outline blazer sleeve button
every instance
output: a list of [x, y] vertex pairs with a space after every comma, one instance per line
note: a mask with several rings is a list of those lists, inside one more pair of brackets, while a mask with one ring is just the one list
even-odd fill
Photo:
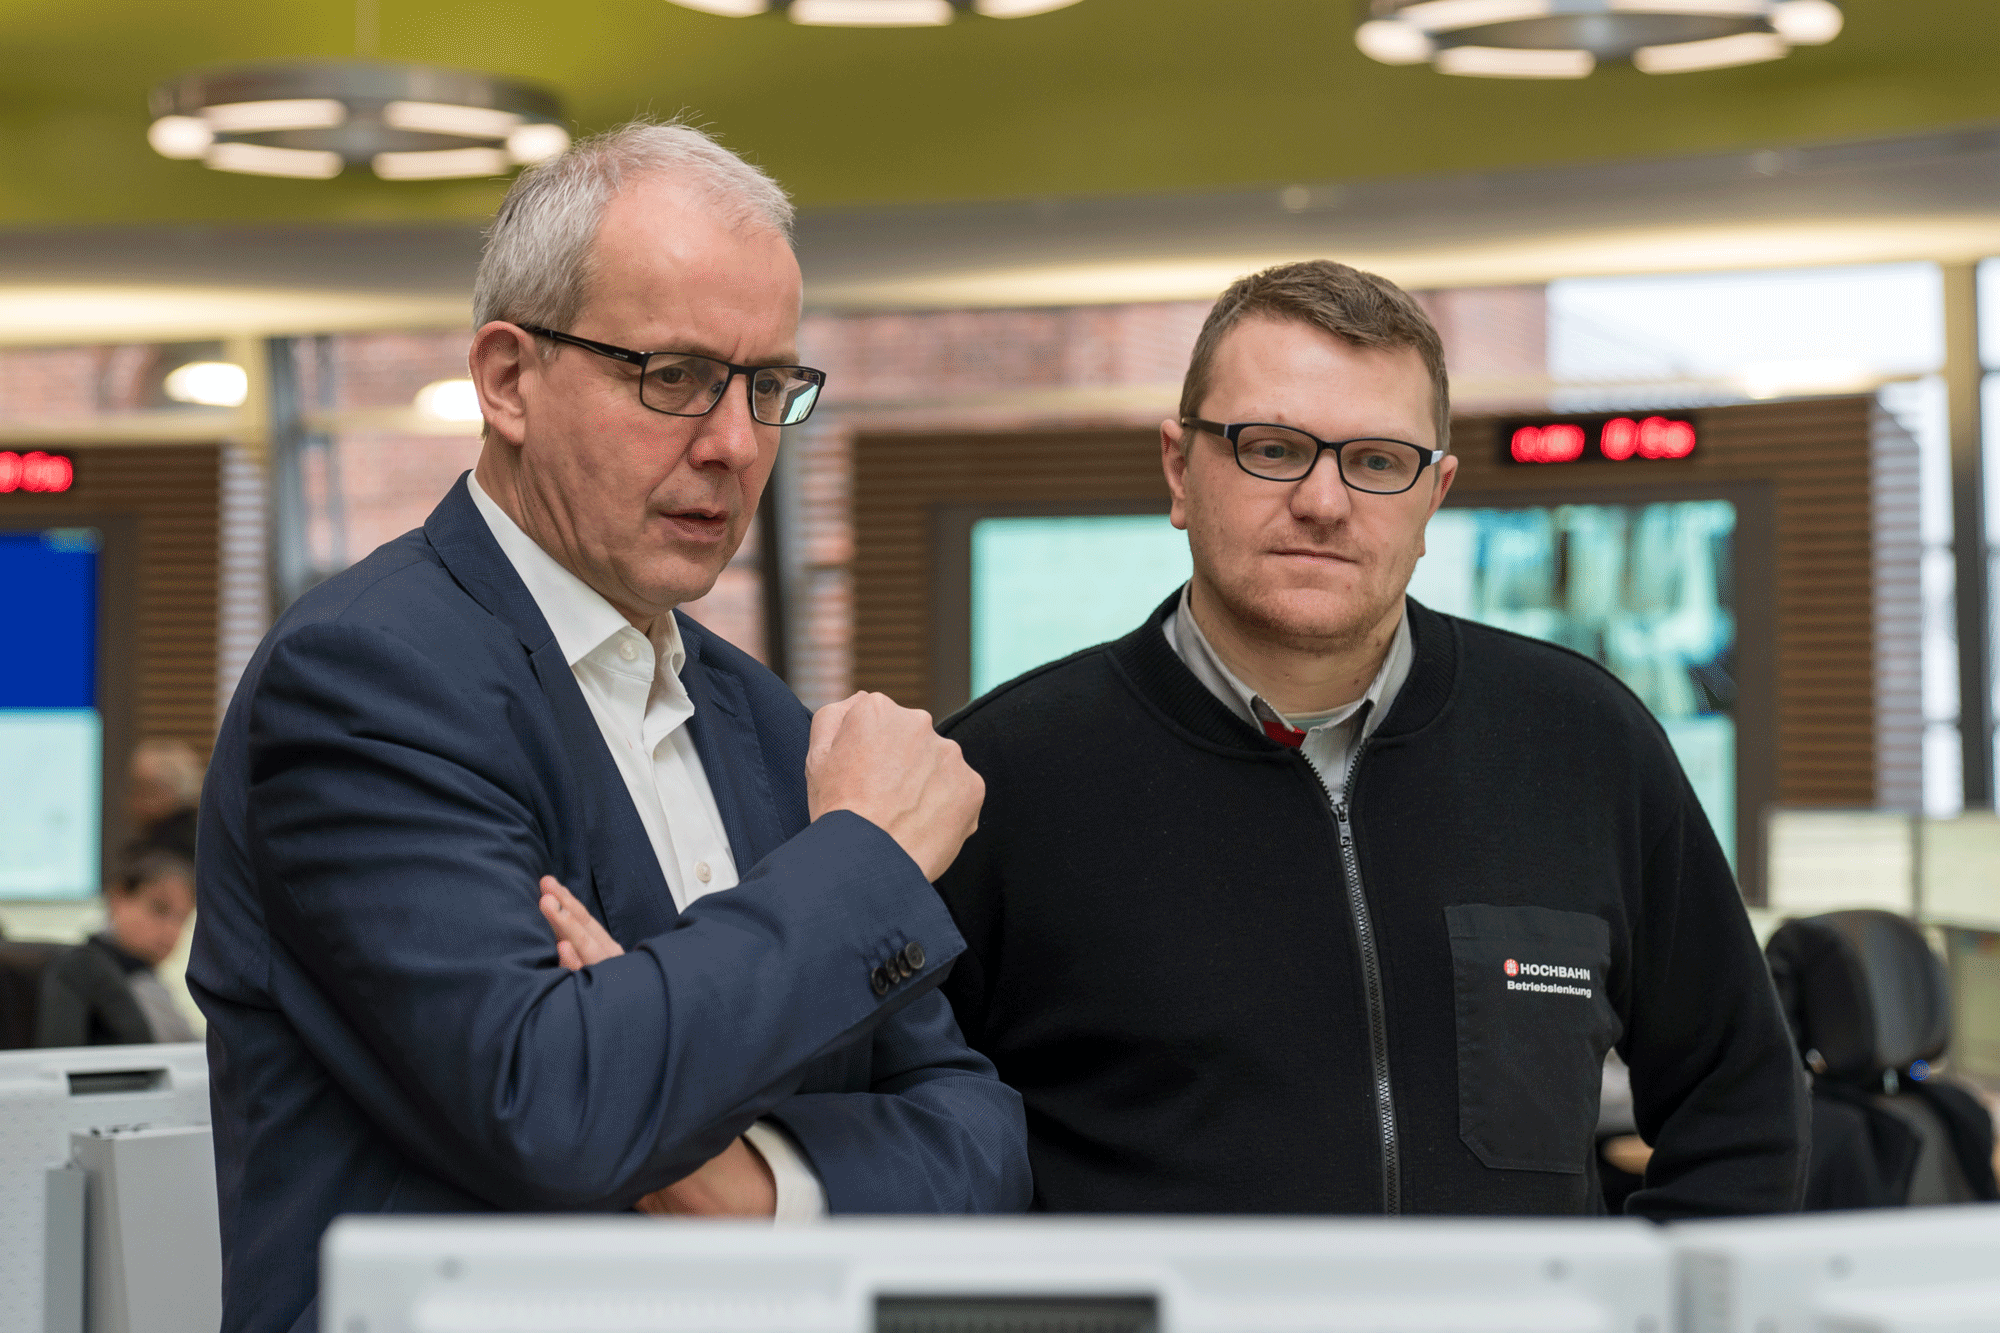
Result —
[[887, 971], [882, 967], [877, 966], [870, 974], [870, 982], [872, 990], [878, 997], [885, 996], [890, 988], [891, 982]]
[[901, 958], [904, 964], [913, 972], [922, 970], [926, 963], [926, 955], [920, 943], [912, 941], [905, 946], [901, 953]]

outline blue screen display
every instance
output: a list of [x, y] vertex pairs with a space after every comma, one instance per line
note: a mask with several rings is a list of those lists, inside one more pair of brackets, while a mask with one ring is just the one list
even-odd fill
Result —
[[96, 666], [98, 533], [89, 529], [53, 529], [37, 531], [0, 531], [0, 709], [68, 709], [96, 707]]
[[0, 531], [0, 899], [83, 899], [100, 888], [100, 835], [102, 788], [102, 727], [96, 699], [99, 534], [93, 529], [58, 528], [35, 531]]

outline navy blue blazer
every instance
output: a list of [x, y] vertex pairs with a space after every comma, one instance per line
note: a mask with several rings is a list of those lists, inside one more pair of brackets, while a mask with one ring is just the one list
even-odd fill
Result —
[[[804, 770], [810, 716], [779, 679], [683, 616], [691, 728], [743, 879], [678, 913], [634, 806], [554, 636], [459, 482], [425, 524], [299, 599], [266, 638], [238, 686], [208, 770], [199, 829], [199, 915], [188, 979], [207, 1020], [224, 1259], [225, 1333], [315, 1328], [317, 1243], [339, 1213], [616, 1210], [694, 1170], [767, 1115], [795, 1138], [840, 1213], [1019, 1211], [1031, 1198], [1021, 1101], [963, 1041], [937, 984], [965, 945], [923, 873], [883, 830], [848, 811], [809, 821]], [[567, 884], [629, 952], [577, 974], [561, 969], [537, 902], [543, 873]], [[926, 965], [878, 997], [872, 971], [914, 942]]]

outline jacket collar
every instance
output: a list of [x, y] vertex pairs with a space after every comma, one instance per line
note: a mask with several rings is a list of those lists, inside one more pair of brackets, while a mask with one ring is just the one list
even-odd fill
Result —
[[[1193, 739], [1207, 746], [1262, 758], [1283, 758], [1296, 753], [1255, 731], [1193, 674], [1165, 638], [1162, 624], [1177, 611], [1180, 594], [1177, 589], [1139, 628], [1108, 647], [1112, 660], [1140, 697]], [[1457, 638], [1448, 619], [1406, 597], [1406, 616], [1412, 636], [1411, 670], [1380, 727], [1375, 730], [1372, 742], [1379, 745], [1416, 731], [1437, 717], [1448, 701], [1456, 675]]]
[[513, 567], [475, 505], [468, 488], [469, 472], [462, 475], [428, 518], [423, 529], [425, 537], [455, 581], [486, 610], [508, 626], [531, 655], [554, 642], [554, 635], [518, 572]]

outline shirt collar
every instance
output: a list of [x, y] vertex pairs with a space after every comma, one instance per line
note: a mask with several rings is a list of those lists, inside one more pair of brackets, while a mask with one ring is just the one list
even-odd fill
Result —
[[[1265, 721], [1277, 721], [1297, 731], [1297, 727], [1228, 669], [1207, 639], [1191, 611], [1191, 583], [1184, 586], [1174, 615], [1161, 623], [1169, 643], [1196, 677], [1245, 721], [1261, 730]], [[1310, 732], [1344, 725], [1366, 705], [1368, 710], [1363, 730], [1371, 734], [1386, 716], [1390, 704], [1409, 675], [1413, 659], [1413, 646], [1407, 611], [1400, 618], [1386, 658], [1362, 697], [1316, 720]]]
[[[553, 632], [567, 664], [572, 667], [630, 626], [628, 619], [596, 591], [550, 556], [505, 513], [481, 486], [475, 474], [468, 478], [468, 490], [476, 507]], [[686, 657], [676, 618], [670, 613], [656, 617], [649, 638], [665, 670], [677, 677]]]

